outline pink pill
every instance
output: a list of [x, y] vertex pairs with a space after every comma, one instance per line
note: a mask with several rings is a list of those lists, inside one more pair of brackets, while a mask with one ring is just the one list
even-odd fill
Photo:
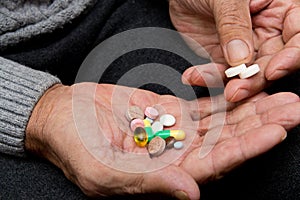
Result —
[[159, 113], [158, 112], [155, 108], [151, 107], [147, 107], [145, 110], [145, 115], [149, 118], [154, 120], [158, 117]]
[[137, 127], [141, 127], [144, 128], [144, 121], [141, 119], [135, 119], [131, 121], [130, 126], [131, 130], [134, 131]]

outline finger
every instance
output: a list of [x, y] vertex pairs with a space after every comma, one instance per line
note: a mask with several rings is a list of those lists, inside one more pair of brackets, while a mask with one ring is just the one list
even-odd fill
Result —
[[284, 49], [274, 56], [274, 57], [270, 62], [266, 70], [265, 74], [268, 80], [275, 80], [280, 78], [300, 68], [300, 63], [299, 65], [300, 57], [300, 45], [299, 41], [300, 37], [300, 26], [298, 20], [300, 16], [300, 10], [299, 3], [296, 5], [296, 2], [293, 2], [294, 6], [290, 10], [285, 17], [283, 26], [284, 28], [282, 33], [283, 37], [283, 42], [286, 43]]
[[253, 56], [254, 48], [253, 50], [252, 30], [252, 26], [250, 13], [249, 6], [249, 0], [242, 0], [240, 1], [232, 0], [230, 1], [211, 1], [212, 6], [215, 18], [217, 28], [219, 35], [221, 45], [223, 49], [224, 55], [229, 65], [234, 66], [244, 63], [250, 62]]
[[[300, 32], [300, 26], [299, 22], [300, 14], [300, 5], [299, 1], [294, 1], [293, 4], [294, 4], [292, 9], [289, 11], [285, 17], [284, 24], [283, 23], [284, 28], [282, 33], [284, 42], [286, 43], [293, 37]], [[295, 5], [296, 4], [298, 5]]]
[[257, 58], [262, 58], [260, 57], [268, 56], [272, 55], [273, 56], [277, 53], [284, 49], [284, 42], [282, 40], [282, 35], [270, 38], [263, 38], [264, 41], [260, 46], [257, 53]]
[[[149, 172], [139, 173], [129, 173], [125, 171], [115, 170], [110, 167], [104, 166], [100, 168], [98, 167], [91, 167], [89, 173], [79, 180], [78, 179], [72, 180], [82, 189], [85, 194], [92, 197], [112, 195], [144, 194], [163, 194], [174, 197], [178, 199], [194, 199], [196, 200], [200, 198], [200, 193], [198, 185], [190, 175], [176, 165], [170, 165], [169, 166]], [[97, 166], [99, 162], [94, 165]], [[153, 162], [157, 162], [154, 159]], [[106, 176], [102, 176], [106, 174]]]
[[199, 121], [199, 120], [216, 113], [227, 111], [231, 110], [237, 106], [237, 105], [242, 104], [245, 102], [254, 102], [258, 100], [267, 96], [268, 96], [266, 93], [262, 92], [244, 101], [237, 103], [228, 102], [225, 98], [223, 94], [215, 96], [208, 97], [204, 97], [188, 102], [187, 103], [188, 108], [190, 116], [191, 117], [193, 121]]
[[266, 124], [267, 123], [275, 123], [280, 125], [284, 127], [288, 131], [293, 128], [299, 124], [300, 124], [300, 103], [298, 102], [294, 102], [296, 103], [292, 103], [282, 106], [273, 108], [263, 113], [261, 117], [261, 121]]
[[265, 80], [264, 81], [264, 76], [260, 73], [249, 79], [233, 79], [229, 81], [225, 88], [224, 93], [226, 99], [230, 102], [237, 102], [245, 99], [249, 97], [250, 97], [263, 89], [266, 85], [267, 84]]
[[224, 97], [224, 95], [220, 95], [209, 97], [205, 97], [201, 98], [188, 102], [189, 112], [191, 117], [193, 121], [197, 121], [204, 118], [205, 117], [211, 115], [215, 113], [222, 112], [228, 110], [230, 110], [235, 107], [235, 103], [228, 102]]
[[197, 184], [193, 178], [187, 173], [183, 170], [178, 167], [170, 165], [170, 166], [158, 171], [145, 174], [143, 182], [143, 192], [148, 193], [162, 193], [171, 196], [175, 197], [175, 198], [184, 200], [187, 199], [200, 199], [200, 193], [199, 188]]
[[284, 49], [279, 52], [272, 58], [267, 67], [265, 73], [266, 78], [269, 80], [276, 80], [293, 72], [299, 69], [300, 69], [300, 41], [299, 43], [300, 37], [300, 33], [299, 33], [293, 37], [285, 46]]
[[282, 141], [286, 136], [286, 132], [280, 125], [269, 124], [264, 126], [257, 128], [249, 130], [246, 134], [231, 138], [215, 145], [211, 152], [207, 156], [203, 158], [201, 156], [201, 148], [205, 148], [203, 145], [200, 149], [194, 150], [188, 158], [183, 162], [182, 167], [190, 174], [200, 183], [208, 180], [209, 179], [215, 179], [223, 176], [224, 172], [225, 173], [249, 159], [259, 155], [269, 150], [276, 145]]
[[183, 74], [182, 77], [182, 82], [185, 84], [208, 87], [223, 87], [224, 85], [224, 81], [226, 81], [225, 73], [224, 73], [227, 68], [225, 65], [212, 63], [207, 63], [209, 64], [205, 64], [188, 68]]
[[257, 114], [260, 114], [269, 110], [272, 108], [278, 107], [281, 106], [292, 103], [299, 102], [299, 96], [293, 93], [287, 92], [280, 92], [259, 100], [255, 103], [255, 109]]
[[[290, 103], [299, 102], [299, 98], [296, 94], [283, 92], [279, 93], [263, 98], [259, 99], [255, 101], [249, 101], [226, 113], [217, 113], [212, 116], [206, 117], [199, 122], [199, 129], [198, 131], [202, 134], [206, 131], [218, 126], [220, 126], [236, 124], [242, 121], [251, 116], [257, 115], [266, 112], [271, 109], [283, 106]], [[243, 131], [246, 131], [245, 127], [251, 124], [251, 120], [243, 124], [241, 127], [245, 126]]]
[[268, 94], [264, 92], [261, 92], [251, 97], [239, 102], [239, 103], [236, 104], [240, 105], [246, 102], [255, 102], [261, 99], [269, 96]]
[[250, 9], [251, 13], [256, 13], [258, 12], [270, 4], [273, 0], [251, 0], [250, 3]]
[[260, 114], [249, 117], [239, 122], [236, 126], [232, 128], [235, 135], [239, 135], [251, 130], [251, 129], [260, 127], [261, 126], [269, 124], [276, 124], [281, 126], [287, 130], [289, 130], [296, 126], [300, 123], [300, 105], [299, 101], [294, 103], [290, 103], [285, 105], [275, 107], [264, 112]]

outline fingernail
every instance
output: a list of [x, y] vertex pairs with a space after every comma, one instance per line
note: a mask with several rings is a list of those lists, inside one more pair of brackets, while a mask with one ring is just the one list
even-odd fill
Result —
[[192, 74], [194, 70], [190, 69], [189, 69], [185, 71], [182, 77], [182, 83], [185, 84], [190, 84], [188, 80], [190, 79], [191, 75]]
[[246, 89], [238, 89], [233, 95], [230, 99], [230, 102], [236, 102], [244, 99], [248, 97], [249, 97], [250, 94], [248, 90]]
[[188, 80], [183, 76], [182, 77], [182, 83], [188, 85], [190, 84]]
[[276, 80], [287, 75], [289, 72], [286, 70], [280, 69], [278, 69], [276, 70], [270, 74], [266, 76], [267, 80], [272, 81], [272, 80]]
[[231, 41], [227, 44], [226, 48], [230, 64], [231, 63], [238, 63], [245, 60], [249, 55], [250, 53], [248, 45], [243, 41], [238, 39], [236, 39]]
[[282, 138], [282, 141], [286, 139], [287, 137], [287, 133], [286, 133], [282, 136], [281, 140]]
[[178, 190], [174, 192], [174, 197], [175, 197], [180, 200], [190, 200], [190, 199], [187, 194], [188, 193], [183, 192], [185, 191], [180, 191]]

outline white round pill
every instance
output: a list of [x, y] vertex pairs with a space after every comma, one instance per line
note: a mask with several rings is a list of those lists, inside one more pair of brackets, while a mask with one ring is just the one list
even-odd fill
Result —
[[240, 64], [242, 65], [239, 65], [235, 67], [228, 68], [225, 72], [225, 73], [228, 79], [229, 78], [233, 77], [237, 75], [238, 75], [245, 70], [247, 69], [245, 68], [247, 68], [245, 64]]
[[163, 124], [159, 121], [155, 121], [152, 125], [152, 126], [153, 133], [155, 133], [159, 131], [162, 131], [164, 127], [163, 128]]
[[178, 149], [176, 150], [182, 149], [184, 145], [183, 146], [183, 142], [179, 141], [178, 141], [174, 143], [174, 149]]
[[258, 64], [254, 64], [250, 66], [249, 66], [246, 70], [240, 73], [239, 76], [241, 79], [245, 79], [255, 75], [256, 74], [260, 71], [260, 68]]
[[168, 126], [173, 126], [176, 122], [176, 120], [174, 116], [169, 114], [165, 114], [161, 116], [159, 121], [165, 126], [170, 127]]

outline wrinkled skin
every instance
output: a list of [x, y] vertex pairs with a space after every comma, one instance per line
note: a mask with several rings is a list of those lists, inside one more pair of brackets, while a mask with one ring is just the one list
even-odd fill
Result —
[[[300, 26], [299, 22], [300, 14], [300, 1], [296, 0], [243, 0], [239, 1], [235, 0], [222, 1], [210, 0], [170, 0], [170, 15], [173, 23], [178, 31], [190, 37], [203, 46], [217, 65], [219, 72], [223, 77], [224, 81], [228, 82], [225, 89], [225, 95], [227, 100], [234, 102], [244, 99], [253, 95], [267, 87], [271, 82], [291, 73], [300, 68]], [[196, 66], [189, 69], [183, 74], [185, 82], [193, 85], [212, 86], [218, 86], [219, 83], [215, 81], [214, 76], [215, 72], [209, 64], [201, 66]], [[250, 64], [257, 63], [261, 66], [261, 72], [255, 76], [245, 80], [235, 79], [228, 80], [224, 75], [224, 71], [230, 66], [235, 66], [244, 63]], [[244, 45], [237, 43], [237, 39], [244, 41]], [[233, 45], [229, 45], [229, 41], [234, 41]], [[196, 54], [202, 51], [195, 49]], [[241, 51], [245, 47], [245, 52]]]
[[[247, 160], [268, 150], [282, 141], [286, 136], [286, 131], [300, 123], [300, 104], [298, 96], [290, 93], [281, 93], [271, 96], [261, 93], [242, 103], [237, 104], [231, 103], [225, 104], [224, 99], [220, 96], [212, 98], [202, 98], [192, 101], [185, 101], [169, 95], [160, 95], [147, 91], [119, 86], [89, 83], [83, 83], [71, 86], [55, 85], [44, 94], [35, 107], [26, 130], [26, 146], [27, 150], [46, 158], [63, 170], [66, 177], [79, 186], [87, 196], [106, 196], [118, 194], [153, 193], [162, 193], [182, 199], [200, 199], [200, 192], [197, 184], [221, 177], [225, 173]], [[158, 105], [166, 112], [174, 115], [178, 121], [173, 129], [183, 129], [187, 134], [185, 144], [190, 141], [183, 153], [176, 157], [177, 150], [169, 150], [164, 153], [171, 157], [177, 158], [156, 170], [141, 170], [137, 173], [132, 173], [121, 168], [132, 165], [136, 166], [145, 166], [139, 162], [134, 163], [128, 156], [137, 153], [145, 153], [145, 160], [154, 163], [159, 162], [158, 158], [150, 159], [145, 148], [141, 148], [136, 146], [128, 128], [121, 124], [128, 124], [124, 114], [129, 105], [138, 105], [143, 109], [147, 106]], [[221, 131], [212, 150], [205, 156], [199, 157], [200, 147], [206, 145], [203, 139], [221, 127]], [[118, 163], [119, 159], [123, 159], [119, 169], [112, 167], [114, 163]], [[89, 141], [89, 135], [96, 133], [96, 137]], [[109, 164], [103, 160], [111, 159]], [[96, 125], [91, 122], [95, 121]]]

